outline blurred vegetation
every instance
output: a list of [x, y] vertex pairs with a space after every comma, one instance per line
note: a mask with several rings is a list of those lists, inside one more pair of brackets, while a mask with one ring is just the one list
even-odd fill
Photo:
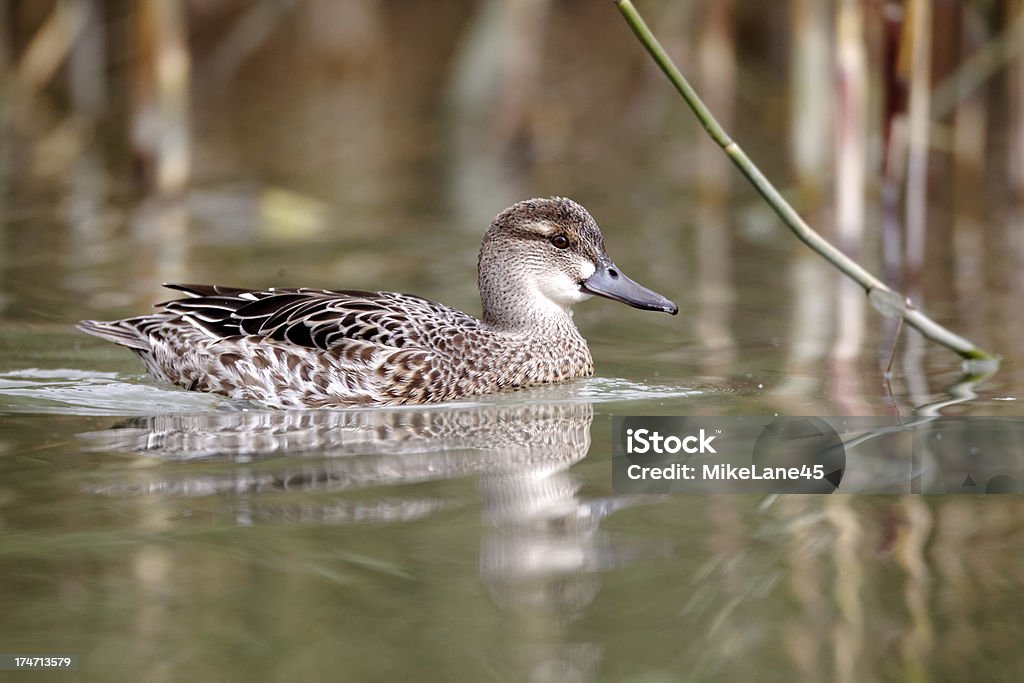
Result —
[[[332, 235], [377, 236], [414, 215], [456, 216], [455, 224], [477, 231], [501, 208], [529, 194], [572, 194], [602, 215], [624, 216], [637, 225], [672, 219], [694, 233], [698, 276], [690, 284], [704, 304], [701, 333], [715, 348], [728, 347], [729, 322], [720, 309], [733, 298], [729, 255], [766, 224], [748, 191], [736, 187], [733, 170], [718, 162], [608, 2], [531, 0], [392, 1], [354, 0], [283, 0], [252, 3], [202, 0], [8, 0], [0, 29], [0, 189], [6, 208], [5, 232], [39, 204], [27, 198], [54, 192], [74, 263], [96, 263], [122, 252], [127, 238], [148, 281], [177, 276], [197, 244], [237, 241], [310, 242]], [[986, 303], [991, 282], [1024, 287], [1024, 228], [1019, 207], [1024, 195], [1024, 2], [1017, 0], [795, 0], [774, 4], [697, 1], [639, 4], [651, 25], [726, 127], [813, 226], [892, 286], [916, 299], [952, 301], [957, 330], [972, 337], [999, 316], [1000, 303]], [[840, 286], [835, 299], [840, 358], [854, 353], [864, 338], [863, 303]], [[977, 341], [1002, 353], [1007, 345], [982, 335]], [[1024, 324], [1014, 319], [1006, 337], [1020, 338]], [[98, 298], [101, 282], [77, 283]], [[677, 238], [658, 235], [679, 250]]]
[[[647, 129], [656, 128], [665, 99], [650, 89], [650, 72], [614, 31], [609, 9], [581, 0], [461, 0], [443, 3], [358, 0], [276, 0], [257, 3], [202, 0], [8, 0], [3, 9], [0, 48], [5, 126], [43, 146], [35, 163], [53, 171], [100, 135], [131, 150], [139, 189], [170, 194], [184, 190], [196, 169], [197, 107], [209, 106], [239, 81], [256, 77], [278, 58], [320, 74], [324, 85], [346, 86], [369, 79], [395, 79], [421, 114], [447, 106], [452, 117], [486, 119], [487, 147], [499, 148], [509, 163], [528, 164], [533, 156], [558, 154], [558, 138], [572, 132], [569, 112], [548, 111], [548, 88], [566, 80], [557, 70], [606, 67], [610, 57], [594, 51], [605, 47], [621, 65], [618, 76], [629, 81], [628, 89], [612, 88], [620, 103], [585, 95], [578, 106], [610, 108], [625, 132], [637, 116]], [[848, 122], [857, 110], [866, 121], [858, 126], [873, 150], [868, 166], [901, 180], [914, 165], [899, 161], [913, 140], [964, 155], [952, 142], [956, 114], [971, 98], [980, 98], [1006, 110], [992, 115], [1018, 147], [1005, 148], [1012, 190], [1019, 195], [1024, 176], [1019, 166], [1019, 63], [1024, 41], [1024, 17], [1020, 0], [791, 0], [768, 11], [755, 3], [691, 1], [667, 4], [641, 3], [679, 61], [715, 62], [716, 77], [704, 85], [751, 102], [767, 102], [771, 81], [758, 85], [746, 74], [733, 78], [738, 58], [761, 57], [763, 74], [791, 69], [791, 114], [804, 128], [793, 135], [793, 163], [802, 183], [821, 184], [832, 143], [823, 129]], [[984, 137], [976, 139], [982, 149], [994, 149]], [[923, 133], [912, 118], [923, 113]]]
[[[885, 315], [896, 315], [929, 339], [946, 346], [966, 359], [992, 361], [994, 357], [968, 340], [949, 331], [929, 318], [913, 305], [911, 300], [892, 289], [816, 232], [783, 197], [736, 141], [732, 139], [679, 70], [629, 0], [618, 0], [617, 5], [636, 36], [679, 93], [710, 136], [786, 225], [800, 240], [863, 288], [872, 304]], [[857, 145], [863, 132], [859, 126], [862, 116], [845, 112], [844, 119], [855, 121], [856, 129], [839, 131], [840, 144], [850, 142], [852, 149], [847, 152], [848, 162], [840, 166], [840, 172], [851, 166], [849, 182], [839, 184], [839, 227], [860, 231], [863, 201], [843, 190], [862, 181], [859, 171], [863, 163], [862, 149]], [[864, 66], [854, 45], [841, 52], [840, 68], [846, 67], [845, 75], [853, 84], [860, 85]], [[839, 38], [847, 43], [855, 42], [861, 19], [854, 12], [841, 12], [839, 23]], [[857, 101], [856, 96], [846, 99]]]

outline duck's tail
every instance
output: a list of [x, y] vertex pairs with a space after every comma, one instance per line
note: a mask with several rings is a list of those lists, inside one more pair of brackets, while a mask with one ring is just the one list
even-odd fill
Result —
[[77, 329], [87, 333], [135, 350], [145, 352], [150, 351], [151, 347], [148, 337], [136, 325], [137, 319], [122, 319], [124, 320], [107, 321], [85, 320], [81, 321], [76, 325]]

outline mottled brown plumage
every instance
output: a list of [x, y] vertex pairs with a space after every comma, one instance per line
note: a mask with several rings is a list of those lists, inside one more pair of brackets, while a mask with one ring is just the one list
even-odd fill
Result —
[[167, 285], [188, 297], [163, 303], [158, 314], [108, 322], [82, 321], [79, 329], [135, 350], [154, 376], [183, 387], [280, 407], [334, 407], [428, 403], [588, 376], [593, 373], [592, 356], [572, 320], [571, 305], [596, 293], [641, 308], [676, 313], [675, 304], [621, 275], [605, 253], [603, 239], [595, 221], [581, 206], [565, 198], [523, 200], [497, 216], [483, 238], [477, 280], [483, 304], [482, 320], [435, 302], [401, 293], [302, 289], [251, 290], [205, 285]]

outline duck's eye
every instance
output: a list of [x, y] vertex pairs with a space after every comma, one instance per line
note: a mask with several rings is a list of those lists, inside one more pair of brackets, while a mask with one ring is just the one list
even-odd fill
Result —
[[569, 247], [570, 243], [569, 239], [564, 235], [560, 234], [556, 234], [550, 238], [552, 245], [559, 249], [565, 249]]

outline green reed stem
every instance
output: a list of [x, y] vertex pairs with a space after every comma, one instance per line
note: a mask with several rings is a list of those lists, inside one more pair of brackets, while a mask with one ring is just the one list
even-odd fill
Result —
[[631, 29], [689, 106], [708, 133], [762, 196], [787, 227], [802, 241], [862, 287], [873, 306], [885, 315], [897, 314], [928, 339], [947, 347], [965, 359], [996, 360], [993, 355], [935, 322], [914, 306], [909, 299], [892, 289], [827, 241], [806, 223], [739, 146], [723, 129], [656, 39], [630, 0], [614, 0]]

